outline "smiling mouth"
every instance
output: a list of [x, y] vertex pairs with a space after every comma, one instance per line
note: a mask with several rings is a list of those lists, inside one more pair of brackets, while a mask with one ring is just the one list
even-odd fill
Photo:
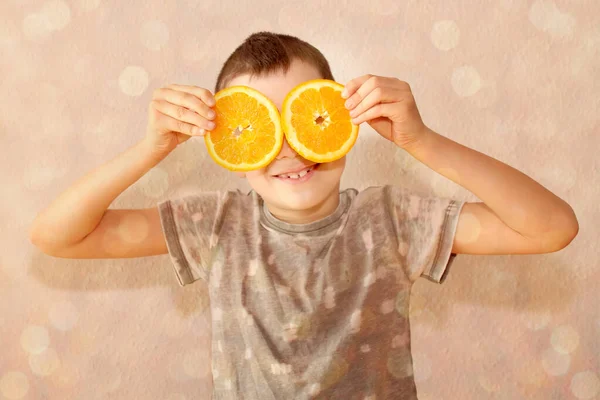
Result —
[[320, 165], [319, 163], [318, 163], [306, 168], [303, 170], [296, 173], [292, 173], [275, 175], [273, 177], [281, 179], [298, 180], [304, 177], [315, 170], [317, 170]]

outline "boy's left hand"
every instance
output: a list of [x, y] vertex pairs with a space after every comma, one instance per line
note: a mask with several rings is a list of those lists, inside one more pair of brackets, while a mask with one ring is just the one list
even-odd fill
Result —
[[346, 97], [344, 91], [341, 96], [346, 98], [346, 107], [350, 112], [353, 124], [358, 125], [365, 121], [382, 136], [400, 147], [405, 148], [417, 141], [427, 128], [423, 122], [408, 83], [392, 77], [384, 77], [368, 74], [349, 81], [345, 86]]

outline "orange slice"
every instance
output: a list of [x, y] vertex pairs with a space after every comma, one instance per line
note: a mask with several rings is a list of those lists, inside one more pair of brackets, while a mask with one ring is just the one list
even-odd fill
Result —
[[330, 162], [341, 158], [350, 151], [357, 139], [359, 126], [352, 123], [349, 111], [344, 107], [345, 99], [340, 96], [344, 86], [334, 81], [325, 79], [317, 79], [304, 82], [290, 91], [282, 103], [281, 122], [285, 136], [290, 146], [299, 154], [305, 158], [317, 163]]
[[256, 90], [247, 86], [238, 85], [225, 88], [214, 95], [216, 103], [214, 109], [216, 115], [213, 121], [216, 127], [204, 136], [208, 152], [215, 162], [231, 171], [246, 171], [258, 169], [267, 166], [279, 153], [282, 147], [284, 134], [281, 125], [279, 112], [275, 104], [263, 94]]

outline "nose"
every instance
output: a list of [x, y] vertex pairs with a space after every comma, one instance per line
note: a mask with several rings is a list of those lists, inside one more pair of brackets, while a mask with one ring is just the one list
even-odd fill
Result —
[[296, 151], [290, 147], [288, 142], [286, 138], [284, 137], [283, 141], [283, 145], [277, 157], [277, 159], [285, 158], [286, 157], [290, 158], [294, 158], [298, 155]]

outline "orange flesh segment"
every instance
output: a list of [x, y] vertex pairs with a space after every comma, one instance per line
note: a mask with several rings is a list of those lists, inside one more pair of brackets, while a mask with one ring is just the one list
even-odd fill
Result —
[[276, 128], [270, 117], [269, 109], [252, 96], [242, 92], [235, 92], [219, 100], [215, 108], [216, 116], [214, 120], [216, 128], [211, 131], [209, 140], [213, 143], [215, 155], [230, 165], [255, 164], [260, 162], [271, 153], [276, 145]]
[[[339, 148], [348, 140], [351, 134], [352, 130], [351, 122], [346, 117], [347, 110], [338, 99], [340, 93], [329, 87], [321, 87], [318, 93], [316, 89], [308, 89], [304, 92], [292, 103], [291, 107], [292, 113], [291, 124], [296, 132], [298, 141], [308, 148], [316, 153], [323, 154]], [[320, 115], [329, 114], [331, 121], [327, 127], [321, 127], [314, 119], [315, 112]]]

